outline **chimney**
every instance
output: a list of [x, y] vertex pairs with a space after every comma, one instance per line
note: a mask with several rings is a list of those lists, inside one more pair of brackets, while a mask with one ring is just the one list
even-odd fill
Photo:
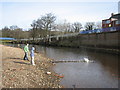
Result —
[[111, 18], [114, 14], [115, 13], [111, 13]]

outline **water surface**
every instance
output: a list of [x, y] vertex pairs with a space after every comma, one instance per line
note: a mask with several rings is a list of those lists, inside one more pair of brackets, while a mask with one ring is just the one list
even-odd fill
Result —
[[[85, 49], [74, 48], [58, 47], [46, 47], [38, 45], [35, 45], [36, 50], [44, 54], [48, 57], [55, 60], [84, 60], [85, 57], [89, 59], [94, 61], [94, 63], [90, 62], [88, 63], [82, 62], [76, 63], [71, 62], [65, 63], [56, 63], [56, 64], [53, 69], [54, 69], [54, 71], [60, 74], [64, 74], [64, 78], [62, 79], [61, 80], [60, 84], [67, 88], [74, 88], [72, 87], [79, 88], [118, 88], [118, 55], [112, 54], [104, 53], [93, 51], [89, 51]], [[17, 47], [18, 45], [15, 44], [10, 46], [15, 46]], [[19, 46], [19, 47], [23, 48], [23, 45], [19, 45]]]

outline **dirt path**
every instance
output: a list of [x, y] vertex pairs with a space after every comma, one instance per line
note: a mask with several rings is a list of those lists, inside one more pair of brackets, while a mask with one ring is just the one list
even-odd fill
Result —
[[[38, 53], [35, 53], [35, 61], [36, 65], [34, 66], [30, 64], [30, 61], [27, 61], [23, 60], [24, 52], [22, 49], [18, 48], [11, 47], [7, 46], [0, 45], [1, 48], [2, 46], [2, 52], [1, 50], [2, 58], [2, 88], [59, 88], [63, 87], [59, 85], [60, 78], [54, 75], [56, 75], [55, 71], [54, 73], [51, 68], [54, 65], [51, 63], [49, 63], [50, 59], [46, 58], [42, 55]], [[46, 72], [49, 71], [53, 73], [51, 75], [47, 75]], [[30, 60], [30, 57], [29, 58]]]

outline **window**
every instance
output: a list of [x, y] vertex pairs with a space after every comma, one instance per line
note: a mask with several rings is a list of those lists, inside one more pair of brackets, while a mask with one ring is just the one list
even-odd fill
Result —
[[110, 22], [110, 20], [108, 20], [107, 19], [106, 24], [109, 24]]
[[103, 21], [103, 24], [106, 24], [106, 21]]
[[120, 20], [118, 20], [117, 19], [116, 24], [120, 24]]
[[107, 20], [103, 21], [103, 24], [109, 24], [110, 22], [110, 20]]

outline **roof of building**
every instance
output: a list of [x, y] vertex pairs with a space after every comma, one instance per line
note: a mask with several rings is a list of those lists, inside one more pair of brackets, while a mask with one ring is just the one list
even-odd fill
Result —
[[16, 40], [14, 38], [10, 38], [4, 37], [0, 37], [0, 40]]
[[115, 14], [109, 18], [113, 18], [120, 19], [120, 13], [116, 14]]

